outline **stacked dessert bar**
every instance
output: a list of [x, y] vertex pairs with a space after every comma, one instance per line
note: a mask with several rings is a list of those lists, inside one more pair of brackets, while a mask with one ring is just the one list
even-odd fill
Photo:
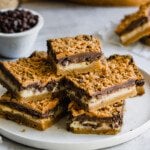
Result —
[[60, 100], [56, 98], [52, 98], [52, 90], [54, 90], [60, 77], [53, 73], [51, 66], [47, 60], [47, 54], [44, 52], [35, 52], [28, 58], [22, 58], [18, 60], [13, 62], [8, 61], [0, 62], [0, 81], [2, 85], [8, 89], [8, 92], [1, 96], [0, 101], [0, 112], [1, 116], [6, 118], [17, 122], [40, 130], [44, 130], [52, 125], [64, 115], [65, 110], [65, 106]]
[[53, 68], [54, 68], [57, 74], [66, 75], [64, 74], [80, 73], [98, 71], [104, 73], [106, 72], [107, 66], [106, 60], [102, 52], [101, 47], [100, 41], [96, 38], [92, 36], [86, 35], [81, 35], [74, 37], [70, 37], [55, 39], [49, 40], [47, 41], [48, 51], [48, 55], [50, 62], [52, 59], [53, 64]]
[[70, 99], [70, 103], [68, 107], [70, 114], [67, 125], [69, 130], [78, 133], [86, 133], [109, 134], [114, 134], [120, 131], [123, 120], [123, 116], [124, 100], [128, 98], [143, 94], [144, 90], [143, 85], [144, 85], [144, 81], [142, 76], [135, 64], [131, 56], [125, 55], [126, 56], [115, 55], [111, 56], [107, 59], [103, 56], [100, 43], [98, 39], [92, 36], [85, 36], [79, 36], [72, 38], [63, 38], [51, 40], [48, 40], [48, 58], [53, 61], [52, 65], [56, 73], [65, 75], [60, 79], [59, 84], [53, 95], [55, 97], [64, 97], [64, 92], [69, 99]]
[[0, 113], [2, 117], [15, 121], [40, 130], [43, 130], [49, 127], [66, 114], [66, 109], [68, 112], [67, 129], [75, 133], [114, 134], [118, 133], [121, 129], [123, 121], [125, 99], [144, 94], [144, 79], [138, 68], [135, 64], [131, 56], [125, 55], [114, 55], [106, 59], [102, 51], [100, 42], [98, 38], [88, 35], [77, 35], [79, 36], [65, 38], [51, 39], [47, 41], [48, 51], [47, 52], [35, 52], [28, 58], [22, 58], [16, 61], [12, 62], [5, 61], [0, 63], [0, 83], [9, 90], [0, 98]]
[[143, 78], [141, 78], [141, 73], [137, 69], [130, 56], [122, 56], [114, 55], [107, 59], [108, 64], [110, 69], [110, 76], [102, 76], [97, 73], [87, 73], [86, 76], [82, 75], [77, 75], [63, 80], [68, 83], [68, 89], [70, 89], [68, 93], [71, 98], [77, 104], [73, 104], [68, 108], [71, 112], [70, 118], [68, 126], [68, 129], [76, 133], [85, 133], [114, 134], [120, 131], [123, 120], [123, 115], [124, 101], [126, 98], [133, 97], [137, 95], [142, 95], [144, 92], [143, 84], [144, 84]]

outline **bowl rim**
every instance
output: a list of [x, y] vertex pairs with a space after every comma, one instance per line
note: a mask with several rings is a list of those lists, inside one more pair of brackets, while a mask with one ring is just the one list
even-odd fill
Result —
[[[30, 11], [32, 14], [37, 15], [38, 15], [39, 19], [36, 25], [28, 30], [22, 32], [14, 33], [4, 33], [0, 32], [0, 37], [15, 37], [28, 35], [38, 31], [43, 27], [44, 23], [44, 17], [43, 19], [42, 15], [35, 11], [30, 9], [24, 8], [18, 8], [19, 10], [23, 10]], [[1, 12], [12, 10], [16, 10], [14, 9], [3, 9], [1, 10], [0, 11]]]

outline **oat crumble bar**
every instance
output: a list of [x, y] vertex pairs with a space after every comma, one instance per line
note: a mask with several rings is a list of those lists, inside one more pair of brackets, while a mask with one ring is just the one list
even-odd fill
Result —
[[142, 95], [144, 92], [144, 81], [143, 77], [141, 73], [134, 63], [134, 62], [131, 56], [126, 55], [120, 56], [122, 55], [113, 55], [108, 58], [108, 65], [110, 69], [110, 75], [105, 76], [102, 74], [95, 72], [86, 73], [78, 75], [71, 75], [63, 78], [60, 82], [60, 87], [67, 89], [67, 94], [70, 98], [71, 99], [75, 101], [86, 110], [95, 109], [97, 109], [101, 107], [105, 107], [105, 106], [120, 100], [124, 99], [138, 95]]
[[55, 68], [57, 74], [60, 74], [64, 75], [65, 74], [69, 74], [73, 72], [78, 73], [94, 71], [103, 71], [105, 74], [107, 67], [107, 65], [106, 60], [103, 54], [101, 49], [101, 45], [99, 39], [91, 35], [77, 35], [79, 36], [62, 38], [55, 39], [51, 39], [47, 41], [48, 50], [48, 54], [49, 58], [53, 60], [53, 68]]
[[40, 130], [44, 130], [51, 126], [65, 115], [67, 107], [66, 109], [66, 107], [61, 101], [55, 98], [53, 100], [50, 94], [48, 94], [44, 96], [34, 98], [15, 98], [8, 92], [1, 96], [0, 101], [0, 116], [18, 123], [23, 124], [30, 127]]
[[69, 105], [68, 110], [69, 108], [70, 115], [68, 119], [67, 127], [69, 131], [71, 131], [75, 133], [82, 134], [116, 134], [119, 132], [120, 132], [123, 122], [123, 115], [124, 105], [124, 101], [121, 101], [97, 110], [95, 111], [85, 111], [85, 110], [80, 108], [76, 103], [72, 101]]
[[14, 61], [6, 61], [0, 62], [0, 83], [8, 89], [14, 96], [27, 97], [43, 94], [47, 93], [54, 90], [60, 77], [55, 74], [49, 62], [48, 60], [47, 62], [47, 53], [45, 52], [35, 52], [28, 58], [22, 58], [18, 60]]

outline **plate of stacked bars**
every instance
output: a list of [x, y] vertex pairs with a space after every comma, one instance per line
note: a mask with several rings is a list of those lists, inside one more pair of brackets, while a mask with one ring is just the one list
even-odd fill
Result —
[[91, 35], [79, 35], [74, 37], [69, 37], [47, 40], [47, 52], [41, 51], [37, 51], [27, 58], [21, 58], [15, 61], [4, 61], [0, 62], [0, 83], [4, 86], [0, 88], [1, 92], [0, 105], [0, 113], [1, 117], [0, 122], [0, 133], [4, 136], [10, 139], [23, 144], [43, 149], [63, 149], [67, 150], [72, 149], [92, 149], [105, 148], [126, 142], [136, 137], [145, 131], [150, 127], [150, 105], [149, 101], [150, 95], [150, 83], [149, 85], [150, 76], [145, 72], [137, 67], [131, 55], [122, 55], [114, 54], [106, 58], [104, 55], [104, 51], [102, 51], [100, 42], [98, 38]]

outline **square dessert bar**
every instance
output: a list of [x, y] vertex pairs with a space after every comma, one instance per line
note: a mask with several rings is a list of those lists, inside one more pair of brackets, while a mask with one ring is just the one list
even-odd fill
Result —
[[138, 11], [130, 15], [125, 16], [125, 17], [121, 22], [116, 29], [116, 32], [120, 37], [122, 44], [127, 45], [128, 45], [137, 41], [143, 37], [150, 34], [150, 3], [146, 3], [148, 4], [141, 5]]
[[71, 75], [63, 78], [60, 82], [61, 86], [66, 88], [68, 92], [67, 93], [71, 100], [74, 100], [81, 107], [87, 110], [91, 110], [101, 108], [121, 100], [138, 95], [142, 95], [144, 92], [143, 84], [144, 86], [144, 80], [142, 75], [134, 63], [134, 62], [131, 56], [125, 55], [113, 55], [107, 59], [109, 68], [110, 68], [110, 75], [105, 75], [95, 72], [86, 73], [78, 75]]
[[47, 62], [47, 53], [45, 52], [35, 52], [28, 58], [22, 58], [18, 60], [11, 62], [13, 61], [6, 61], [0, 62], [0, 83], [8, 89], [14, 96], [27, 97], [43, 94], [45, 94], [49, 92], [54, 90], [60, 77], [55, 74], [49, 62], [48, 60]]
[[50, 59], [50, 61], [53, 60], [53, 65], [58, 75], [59, 74], [68, 74], [74, 72], [79, 73], [83, 72], [98, 71], [102, 71], [105, 73], [107, 66], [106, 60], [103, 54], [101, 49], [101, 45], [99, 39], [90, 35], [79, 35], [75, 37], [70, 37], [54, 39], [51, 39], [47, 41], [48, 51], [48, 56]]
[[13, 98], [11, 94], [7, 92], [0, 98], [0, 116], [18, 123], [23, 124], [30, 127], [40, 130], [44, 130], [51, 126], [61, 118], [64, 116], [67, 108], [63, 103], [56, 98], [54, 99], [53, 100], [50, 94], [49, 94], [39, 97], [31, 99], [32, 98]]
[[121, 102], [118, 102], [100, 109], [93, 111], [88, 112], [80, 108], [75, 102], [71, 102], [69, 106], [70, 116], [68, 119], [67, 127], [69, 131], [80, 134], [117, 134], [121, 129], [123, 123], [124, 101], [119, 101]]

